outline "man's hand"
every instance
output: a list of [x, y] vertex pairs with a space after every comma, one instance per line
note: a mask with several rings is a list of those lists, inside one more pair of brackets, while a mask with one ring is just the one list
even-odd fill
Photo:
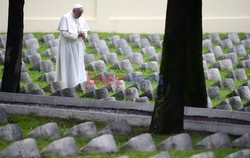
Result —
[[79, 32], [78, 35], [78, 37], [81, 37], [85, 39], [85, 33], [83, 32]]

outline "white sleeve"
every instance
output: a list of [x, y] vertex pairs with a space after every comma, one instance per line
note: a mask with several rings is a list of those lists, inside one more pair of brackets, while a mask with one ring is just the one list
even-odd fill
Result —
[[77, 40], [78, 38], [78, 34], [76, 33], [70, 33], [67, 31], [63, 31], [65, 30], [61, 31], [60, 30], [61, 35], [67, 39], [70, 40]]
[[88, 35], [88, 33], [86, 32], [84, 32], [85, 36], [85, 39], [87, 39]]

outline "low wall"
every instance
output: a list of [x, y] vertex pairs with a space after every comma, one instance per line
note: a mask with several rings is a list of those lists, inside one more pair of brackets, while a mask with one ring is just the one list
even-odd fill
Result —
[[[84, 5], [85, 11], [84, 15], [92, 31], [107, 32], [136, 33], [164, 33], [167, 0], [111, 0], [37, 0], [26, 0], [25, 5], [25, 32], [55, 32], [57, 29], [60, 17], [64, 14], [71, 10], [72, 6], [76, 3], [80, 3]], [[204, 32], [250, 32], [250, 0], [203, 0], [203, 26]], [[1, 0], [0, 11], [0, 32], [7, 32], [8, 8], [8, 0]]]

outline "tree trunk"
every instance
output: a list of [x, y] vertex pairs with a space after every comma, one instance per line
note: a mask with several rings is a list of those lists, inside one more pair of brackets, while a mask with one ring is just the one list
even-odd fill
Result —
[[[165, 134], [178, 133], [183, 131], [184, 105], [191, 105], [195, 102], [195, 105], [204, 106], [203, 102], [206, 102], [206, 97], [200, 98], [201, 94], [196, 94], [199, 92], [206, 92], [204, 75], [201, 55], [202, 51], [201, 49], [202, 35], [201, 10], [201, 0], [168, 0], [167, 16], [166, 20], [165, 33], [163, 45], [162, 60], [160, 71], [160, 76], [161, 80], [158, 85], [157, 96], [155, 103], [155, 107], [152, 118], [150, 128], [151, 132], [159, 134]], [[196, 95], [200, 96], [196, 97]], [[202, 85], [195, 85], [200, 84]], [[196, 89], [201, 88], [203, 89]]]
[[185, 90], [185, 97], [186, 95], [184, 106], [199, 107], [206, 108], [207, 106], [207, 99], [206, 86], [203, 66], [202, 51], [202, 34], [203, 36], [202, 29], [202, 0], [190, 0], [189, 6], [188, 11], [189, 9], [189, 15], [188, 19], [189, 23], [188, 28], [188, 48], [186, 64], [187, 70], [187, 74], [186, 81], [185, 85], [187, 86]]
[[24, 15], [23, 10], [24, 4], [24, 0], [9, 0], [9, 14], [8, 23], [7, 42], [5, 56], [4, 70], [3, 74], [1, 90], [3, 92], [7, 92], [18, 93], [20, 89], [20, 85], [21, 63], [22, 52], [23, 34], [23, 21]]

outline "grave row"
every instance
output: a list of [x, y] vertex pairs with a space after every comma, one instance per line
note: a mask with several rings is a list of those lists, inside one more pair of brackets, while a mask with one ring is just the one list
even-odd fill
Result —
[[[144, 133], [131, 138], [119, 149], [113, 136], [120, 135], [126, 135], [131, 133], [132, 129], [126, 120], [119, 120], [108, 124], [108, 125], [98, 132], [94, 122], [85, 122], [74, 126], [66, 131], [62, 135], [58, 126], [57, 123], [51, 122], [37, 127], [28, 133], [27, 139], [23, 139], [21, 128], [16, 124], [9, 124], [0, 127], [0, 140], [15, 142], [14, 143], [0, 152], [0, 157], [40, 157], [41, 155], [64, 156], [75, 156], [79, 155], [78, 149], [74, 138], [76, 136], [90, 139], [91, 140], [80, 149], [80, 153], [95, 153], [93, 154], [114, 153], [128, 151], [150, 152], [157, 151], [182, 150], [205, 149], [232, 148], [230, 147], [245, 148], [250, 148], [250, 133], [247, 133], [231, 142], [227, 134], [219, 132], [206, 137], [194, 145], [193, 146], [191, 136], [187, 133], [183, 133], [171, 136], [166, 139], [156, 146], [150, 133]], [[246, 158], [250, 156], [250, 150], [242, 150], [240, 151], [229, 155], [225, 158]], [[39, 138], [53, 141], [49, 145], [39, 152], [36, 141]], [[214, 153], [210, 152], [205, 152], [191, 157], [194, 158], [198, 157], [215, 158]], [[6, 113], [3, 109], [0, 109], [0, 122], [7, 122]], [[169, 157], [168, 153], [161, 153], [154, 157], [159, 157], [159, 155], [165, 154]]]
[[[85, 59], [86, 69], [90, 71], [95, 71], [102, 72], [101, 76], [96, 76], [94, 81], [91, 77], [89, 81], [92, 85], [86, 87], [86, 83], [82, 83], [74, 89], [65, 89], [62, 82], [55, 82], [55, 73], [53, 65], [55, 61], [55, 57], [58, 52], [58, 39], [55, 39], [54, 34], [49, 34], [37, 39], [31, 34], [24, 35], [24, 45], [31, 49], [23, 51], [23, 56], [21, 81], [29, 83], [20, 90], [24, 93], [27, 93], [43, 95], [47, 92], [57, 96], [76, 96], [75, 90], [81, 90], [86, 93], [82, 97], [99, 99], [120, 100], [129, 100], [148, 103], [148, 101], [154, 99], [156, 96], [156, 89], [153, 89], [151, 83], [158, 83], [160, 79], [158, 72], [159, 69], [158, 64], [162, 55], [156, 52], [153, 46], [162, 41], [158, 35], [151, 35], [146, 38], [141, 38], [139, 34], [128, 35], [124, 40], [117, 35], [109, 37], [105, 40], [101, 40], [97, 33], [93, 33], [88, 36], [88, 43], [87, 47], [93, 48], [93, 53], [97, 49], [107, 48], [112, 47], [118, 50], [114, 53], [101, 53], [102, 55], [101, 60], [95, 60], [95, 54], [85, 54]], [[236, 42], [235, 38], [238, 39], [238, 34], [232, 33], [221, 40], [218, 34], [210, 34], [208, 39], [204, 39], [203, 46], [213, 50], [203, 55], [204, 62], [203, 60], [204, 71], [206, 79], [219, 81], [214, 85], [207, 89], [208, 95], [209, 107], [213, 107], [210, 103], [210, 99], [221, 99], [220, 90], [222, 88], [229, 89], [233, 92], [227, 98], [238, 96], [240, 100], [245, 99], [249, 101], [249, 84], [243, 85], [236, 89], [234, 84], [234, 80], [247, 80], [248, 77], [245, 70], [250, 67], [249, 56], [248, 54], [238, 62], [238, 55], [245, 55], [240, 53], [247, 45], [242, 42], [249, 39], [249, 35], [246, 34], [245, 38]], [[49, 84], [45, 87], [39, 87], [37, 83], [32, 83], [29, 75], [25, 67], [25, 63], [31, 63], [33, 66], [29, 68], [30, 72], [34, 70], [46, 72], [42, 76], [38, 76], [37, 81], [44, 81]], [[40, 47], [38, 41], [42, 41], [50, 48], [43, 53], [42, 56], [52, 56], [51, 60], [42, 61], [41, 55], [35, 50]], [[214, 52], [222, 52], [224, 40], [228, 42], [236, 43], [237, 45], [230, 48], [231, 53], [223, 54], [219, 54]], [[241, 103], [236, 109], [234, 105], [225, 104], [227, 106], [221, 106], [221, 104], [228, 103], [226, 100], [219, 104], [218, 108], [232, 109], [234, 110], [247, 109], [249, 108], [242, 108]], [[127, 73], [125, 76], [116, 76], [110, 72], [106, 72], [115, 70], [116, 68]], [[148, 76], [142, 76], [140, 72], [133, 72], [136, 71], [143, 71], [145, 70], [149, 70], [154, 73]], [[223, 81], [220, 71], [220, 70], [226, 69], [230, 70]], [[132, 43], [132, 47], [139, 47], [142, 53], [134, 53], [128, 43]], [[143, 54], [152, 54], [149, 58], [149, 62], [143, 63]], [[111, 79], [109, 81], [103, 80], [105, 73], [111, 75]], [[117, 54], [121, 54], [126, 55], [124, 59], [119, 61]], [[0, 55], [0, 64], [3, 64], [4, 58], [3, 51]], [[128, 88], [124, 87], [126, 82], [131, 82], [131, 86]], [[102, 88], [96, 89], [96, 84], [103, 84]], [[134, 70], [131, 64], [138, 64], [139, 66]], [[106, 64], [113, 64], [108, 70]], [[215, 47], [213, 47], [213, 42], [217, 42]], [[117, 82], [121, 83], [118, 87]], [[144, 81], [144, 87], [141, 85]], [[110, 97], [109, 93], [113, 93]], [[215, 60], [218, 55], [217, 61]], [[138, 80], [134, 77], [139, 78]]]

